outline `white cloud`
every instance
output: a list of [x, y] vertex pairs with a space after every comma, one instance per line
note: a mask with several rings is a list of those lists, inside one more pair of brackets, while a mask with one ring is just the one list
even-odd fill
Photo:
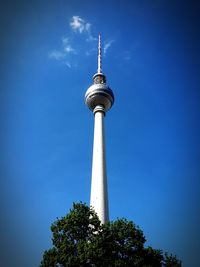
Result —
[[107, 51], [110, 47], [111, 45], [114, 41], [115, 40], [111, 40], [107, 42], [104, 44], [103, 50], [103, 54], [106, 55]]
[[81, 33], [89, 31], [91, 25], [90, 24], [85, 22], [86, 21], [78, 16], [73, 16], [70, 23], [71, 28], [75, 31], [79, 31], [77, 32]]
[[62, 52], [57, 50], [54, 50], [49, 53], [49, 57], [57, 60], [63, 60], [65, 56], [66, 55]]
[[77, 32], [81, 34], [84, 33], [87, 35], [86, 41], [95, 41], [98, 39], [94, 37], [93, 36], [91, 33], [91, 23], [87, 22], [82, 18], [79, 16], [72, 16], [70, 24], [71, 27], [74, 32]]
[[64, 52], [69, 53], [75, 53], [75, 49], [74, 49], [69, 45], [67, 45], [63, 48]]
[[[77, 55], [83, 55], [87, 57], [97, 52], [97, 45], [98, 38], [93, 36], [91, 30], [93, 25], [87, 21], [79, 16], [72, 16], [69, 22], [68, 26], [72, 31], [62, 37], [60, 41], [61, 42], [60, 49], [55, 49], [49, 53], [49, 58], [54, 59], [58, 61], [69, 68], [76, 67], [78, 66], [78, 61], [83, 59], [77, 58]], [[115, 40], [111, 40], [104, 43], [104, 45], [102, 49], [103, 55], [106, 55], [107, 51]]]
[[67, 61], [66, 60], [65, 65], [69, 68], [71, 68], [73, 66]]
[[85, 50], [85, 55], [88, 56], [90, 56], [97, 53], [97, 47], [94, 47], [90, 49], [86, 51]]
[[51, 58], [59, 61], [63, 64], [64, 64], [69, 68], [73, 67], [72, 66], [69, 61], [66, 61], [66, 54], [57, 50], [55, 50], [49, 53], [49, 58]]
[[62, 44], [65, 45], [69, 43], [69, 38], [67, 37], [62, 37]]
[[63, 48], [63, 52], [66, 53], [72, 53], [76, 54], [76, 51], [75, 50], [70, 43], [70, 41], [68, 37], [63, 37], [62, 40]]
[[90, 31], [91, 25], [90, 23], [86, 23], [85, 25], [85, 29], [88, 33]]
[[63, 37], [62, 40], [62, 49], [58, 50], [54, 50], [49, 53], [49, 57], [53, 59], [55, 59], [59, 61], [64, 61], [66, 58], [68, 56], [66, 55], [71, 53], [76, 54], [76, 50], [74, 49], [70, 43], [70, 42], [69, 38], [65, 37]]
[[85, 40], [90, 42], [91, 41], [97, 41], [99, 39], [95, 37], [93, 37], [91, 33], [88, 33], [88, 38]]

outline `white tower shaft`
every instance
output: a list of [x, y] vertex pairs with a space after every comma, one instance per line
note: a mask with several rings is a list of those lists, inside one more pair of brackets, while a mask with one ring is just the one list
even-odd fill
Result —
[[104, 108], [101, 106], [97, 106], [94, 110], [94, 135], [93, 150], [92, 173], [91, 193], [90, 200], [90, 206], [92, 206], [96, 212], [102, 224], [103, 224], [109, 220], [108, 203], [107, 181], [106, 166], [105, 144], [104, 129]]

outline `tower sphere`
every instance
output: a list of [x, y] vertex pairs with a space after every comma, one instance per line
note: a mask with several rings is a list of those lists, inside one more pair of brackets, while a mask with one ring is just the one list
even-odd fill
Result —
[[106, 83], [106, 80], [104, 74], [100, 73], [96, 73], [93, 77], [94, 83], [90, 86], [86, 92], [85, 97], [85, 102], [89, 108], [89, 109], [93, 111], [94, 110], [96, 106], [101, 106], [104, 108], [104, 112], [107, 112], [112, 106], [114, 102], [114, 95], [112, 91]]

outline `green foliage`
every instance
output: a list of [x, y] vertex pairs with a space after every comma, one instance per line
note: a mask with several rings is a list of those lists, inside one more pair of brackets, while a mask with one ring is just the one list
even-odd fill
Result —
[[164, 261], [163, 266], [166, 267], [172, 267], [170, 266], [176, 267], [180, 267], [181, 265], [180, 261], [178, 261], [176, 257], [172, 255], [168, 255], [166, 252], [164, 256]]
[[53, 248], [44, 252], [42, 261], [39, 267], [181, 267], [181, 263], [174, 255], [163, 254], [162, 250], [157, 250], [150, 247], [146, 248], [143, 246], [146, 240], [141, 230], [132, 222], [125, 219], [121, 219], [101, 225], [98, 217], [94, 210], [82, 203], [73, 204], [73, 207], [67, 215], [56, 221], [52, 224], [51, 228], [53, 235], [52, 241], [53, 243]]

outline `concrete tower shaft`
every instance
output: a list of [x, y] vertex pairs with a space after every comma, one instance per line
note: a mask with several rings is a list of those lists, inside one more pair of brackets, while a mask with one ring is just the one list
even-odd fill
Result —
[[109, 220], [108, 197], [107, 184], [106, 161], [105, 141], [104, 126], [104, 110], [101, 106], [97, 106], [94, 110], [94, 135], [93, 148], [92, 171], [91, 189], [90, 202], [90, 206], [94, 207], [94, 208], [98, 215], [101, 223], [105, 223]]

